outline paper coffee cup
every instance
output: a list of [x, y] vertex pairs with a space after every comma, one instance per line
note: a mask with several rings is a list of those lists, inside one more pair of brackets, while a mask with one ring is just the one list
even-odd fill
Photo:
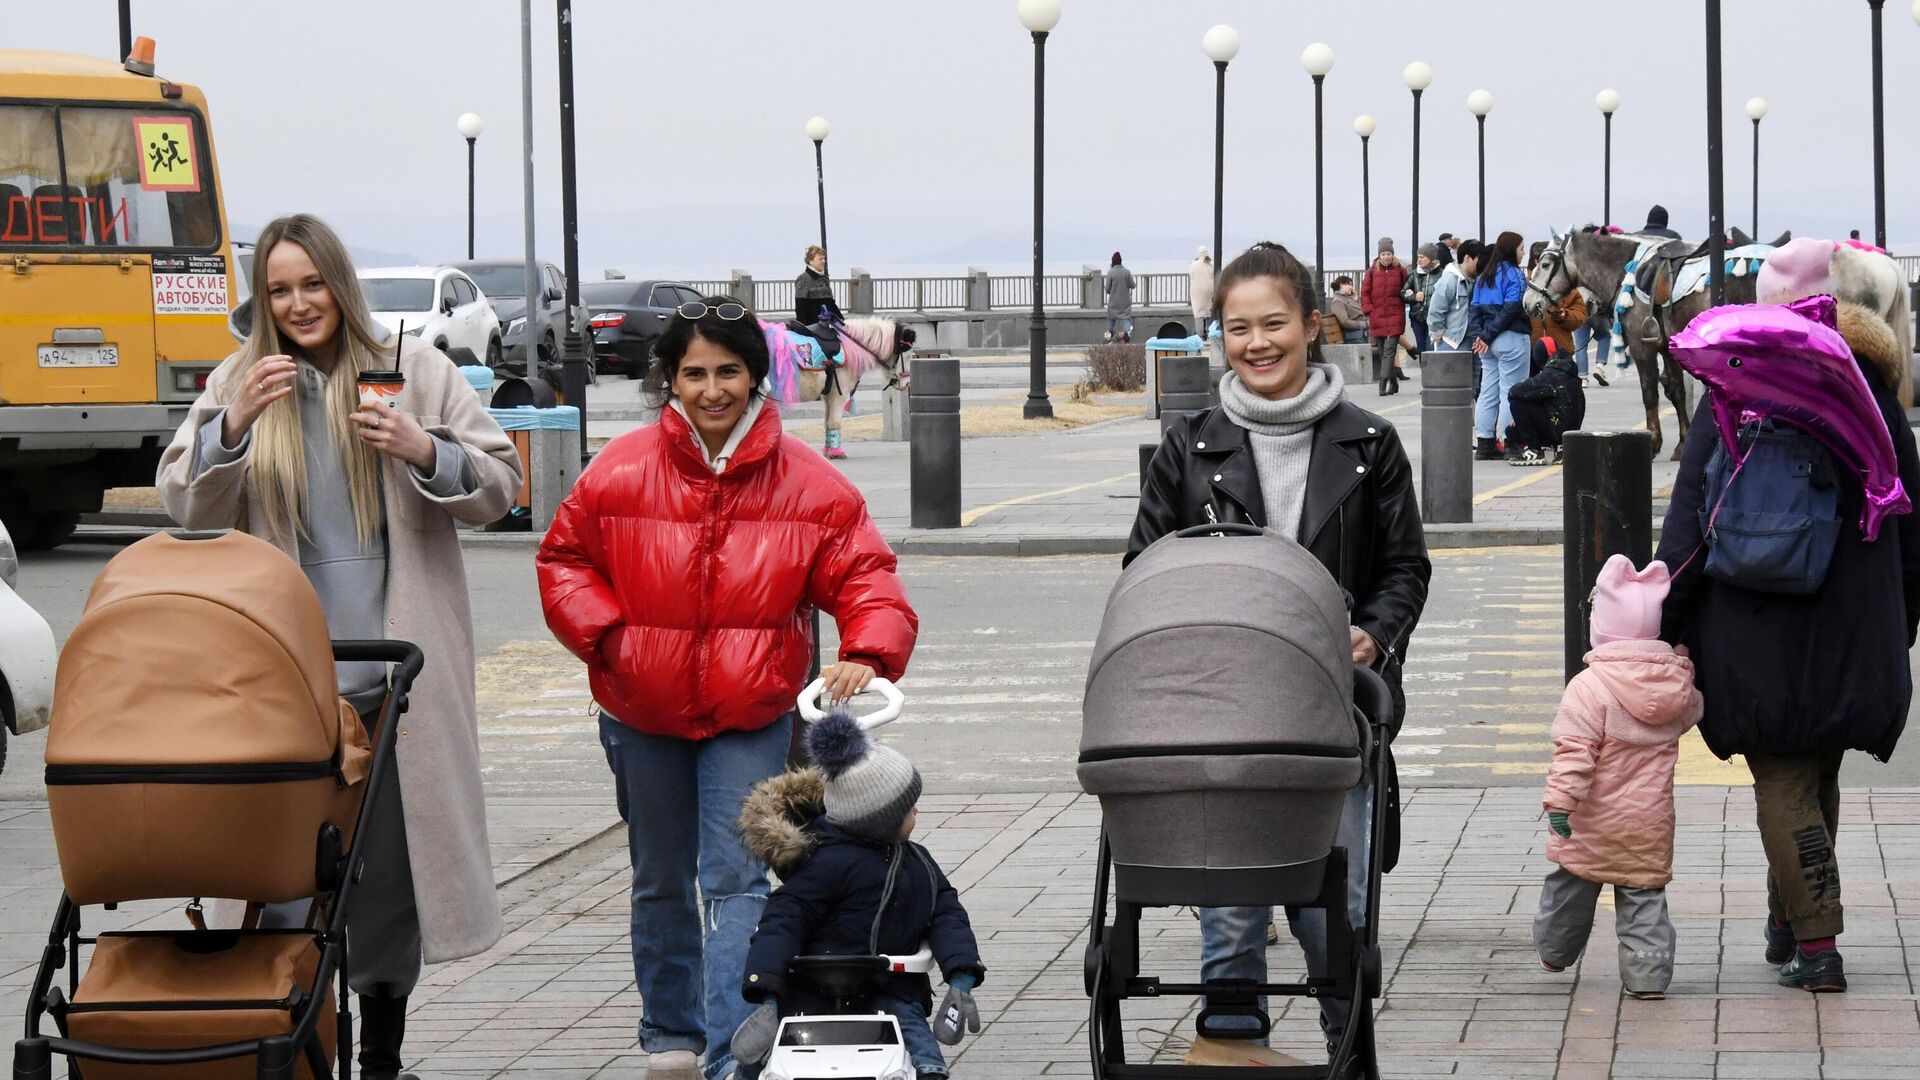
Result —
[[405, 384], [405, 375], [395, 371], [367, 371], [360, 375], [358, 386], [361, 404], [369, 404], [378, 401], [395, 408], [400, 408]]

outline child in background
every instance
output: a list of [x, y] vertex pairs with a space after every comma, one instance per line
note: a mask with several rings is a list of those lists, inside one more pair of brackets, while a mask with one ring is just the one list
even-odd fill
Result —
[[870, 1005], [895, 1016], [920, 1080], [949, 1076], [938, 1044], [956, 1045], [964, 1031], [982, 1030], [972, 991], [986, 974], [967, 915], [952, 885], [927, 850], [911, 841], [923, 781], [906, 757], [873, 741], [849, 713], [837, 709], [806, 728], [805, 743], [814, 768], [788, 772], [758, 784], [744, 805], [739, 824], [748, 849], [771, 866], [783, 883], [769, 898], [745, 958], [744, 997], [762, 1005], [739, 1027], [731, 1042], [736, 1059], [754, 1071], [771, 1051], [781, 1014], [821, 1011], [806, 987], [787, 983], [788, 963], [799, 955], [911, 955], [928, 943], [948, 986], [938, 1013], [932, 1013], [931, 982], [925, 974], [893, 973], [881, 975]]
[[1703, 699], [1695, 688], [1691, 661], [1660, 640], [1662, 606], [1670, 587], [1669, 569], [1658, 559], [1639, 572], [1625, 555], [1614, 554], [1603, 567], [1593, 593], [1589, 666], [1569, 683], [1552, 728], [1554, 750], [1543, 801], [1549, 822], [1548, 858], [1559, 865], [1547, 875], [1532, 931], [1542, 968], [1560, 973], [1580, 957], [1590, 935], [1600, 888], [1613, 885], [1621, 980], [1627, 992], [1638, 999], [1662, 999], [1672, 978], [1676, 938], [1664, 890], [1672, 876], [1675, 821], [1673, 785], [1678, 739], [1701, 719]]

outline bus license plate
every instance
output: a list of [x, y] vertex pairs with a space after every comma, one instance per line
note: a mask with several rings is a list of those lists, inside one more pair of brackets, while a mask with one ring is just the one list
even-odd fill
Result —
[[70, 368], [117, 367], [119, 358], [117, 345], [91, 345], [83, 346], [42, 344], [38, 346], [38, 365], [44, 368], [65, 367]]

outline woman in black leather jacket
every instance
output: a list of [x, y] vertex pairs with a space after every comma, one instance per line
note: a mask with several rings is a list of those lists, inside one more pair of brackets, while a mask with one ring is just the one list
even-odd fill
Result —
[[[1352, 598], [1352, 658], [1381, 672], [1393, 691], [1396, 714], [1388, 723], [1397, 732], [1404, 703], [1400, 674], [1406, 647], [1425, 604], [1431, 572], [1408, 460], [1392, 424], [1346, 400], [1339, 369], [1319, 361], [1320, 320], [1311, 271], [1282, 246], [1261, 242], [1226, 266], [1217, 285], [1214, 316], [1221, 323], [1229, 371], [1220, 384], [1221, 405], [1172, 425], [1151, 463], [1125, 560], [1129, 561], [1166, 533], [1216, 522], [1251, 523], [1295, 538], [1314, 555]], [[1265, 938], [1270, 908], [1203, 910], [1202, 978], [1265, 978]], [[1363, 783], [1346, 804], [1337, 841], [1351, 852], [1349, 904], [1356, 926], [1364, 914], [1370, 787]], [[1306, 952], [1310, 973], [1326, 973], [1324, 912], [1288, 910], [1290, 927]], [[1391, 867], [1398, 844], [1396, 795], [1390, 786], [1384, 866]], [[1323, 1027], [1335, 1038], [1345, 1023], [1345, 1002], [1323, 1001]]]

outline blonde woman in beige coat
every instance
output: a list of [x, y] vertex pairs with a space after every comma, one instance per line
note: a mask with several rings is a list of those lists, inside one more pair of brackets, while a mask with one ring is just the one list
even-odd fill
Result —
[[[334, 638], [391, 638], [417, 643], [427, 659], [397, 733], [397, 782], [383, 787], [376, 804], [365, 873], [348, 913], [350, 977], [362, 1009], [360, 1067], [368, 1080], [394, 1080], [400, 1073], [406, 1001], [425, 962], [443, 962], [483, 952], [501, 936], [480, 777], [471, 617], [456, 522], [488, 523], [506, 513], [522, 479], [513, 445], [448, 358], [413, 337], [400, 338], [399, 368], [406, 381], [397, 406], [359, 401], [360, 372], [395, 368], [395, 341], [372, 323], [346, 250], [332, 230], [313, 216], [297, 215], [272, 222], [261, 235], [253, 273], [254, 310], [245, 344], [216, 370], [162, 459], [156, 482], [168, 513], [190, 530], [238, 528], [274, 543], [301, 564], [322, 599]], [[372, 720], [385, 693], [384, 670], [376, 665], [339, 665], [340, 693]], [[303, 911], [281, 911], [280, 921], [297, 920]]]

